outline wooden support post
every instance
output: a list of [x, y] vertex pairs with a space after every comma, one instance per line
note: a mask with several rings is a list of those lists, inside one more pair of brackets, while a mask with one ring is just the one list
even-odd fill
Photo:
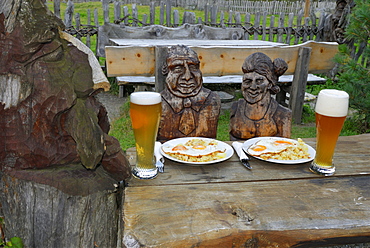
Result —
[[166, 46], [157, 46], [155, 49], [155, 90], [156, 92], [160, 92], [164, 89], [165, 81], [165, 77], [162, 73], [162, 69], [163, 65], [165, 62], [168, 52], [168, 47]]
[[289, 107], [292, 111], [292, 118], [295, 123], [301, 123], [303, 105], [304, 103], [304, 99], [307, 81], [308, 72], [309, 64], [311, 53], [312, 48], [308, 47], [300, 47], [298, 53], [298, 57], [295, 71], [290, 94]]

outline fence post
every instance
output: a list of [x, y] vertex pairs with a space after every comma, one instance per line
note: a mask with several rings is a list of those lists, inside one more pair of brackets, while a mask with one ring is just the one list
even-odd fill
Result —
[[263, 15], [262, 34], [262, 40], [264, 40], [265, 42], [266, 38], [266, 33], [267, 17], [267, 12], [265, 11], [264, 10]]
[[132, 25], [136, 27], [137, 25], [138, 27], [138, 13], [137, 6], [136, 4], [132, 4], [132, 13], [133, 21]]
[[269, 37], [269, 41], [272, 41], [273, 43], [274, 39], [274, 32], [275, 26], [274, 28], [275, 21], [275, 17], [276, 16], [272, 15], [270, 17], [270, 24]]
[[104, 23], [108, 23], [110, 22], [109, 19], [109, 0], [102, 0], [103, 11], [104, 17]]
[[171, 0], [167, 0], [166, 7], [166, 23], [168, 27], [171, 27]]
[[278, 32], [277, 30], [278, 34], [278, 42], [281, 43], [283, 42], [284, 26], [285, 15], [282, 13], [280, 13], [279, 17]]
[[294, 14], [293, 13], [289, 13], [288, 26], [287, 28], [286, 41], [285, 43], [288, 44], [290, 44], [292, 31], [293, 27]]
[[[98, 31], [99, 29], [99, 22], [98, 11], [95, 7], [94, 12], [94, 23], [97, 29]], [[96, 36], [96, 46], [95, 51], [98, 51], [99, 44], [98, 39], [98, 33]], [[98, 59], [99, 59], [98, 55], [97, 58]]]
[[160, 25], [164, 25], [164, 15], [165, 9], [164, 11], [165, 5], [166, 4], [162, 1], [161, 0], [160, 7]]
[[81, 27], [80, 19], [80, 15], [81, 14], [77, 13], [75, 15], [76, 28], [77, 34], [76, 33], [76, 38], [80, 40], [81, 38], [80, 32], [79, 31]]
[[126, 27], [129, 23], [128, 21], [129, 11], [127, 6], [124, 6], [123, 9], [123, 16], [125, 17], [124, 20], [124, 24]]
[[60, 0], [54, 0], [54, 13], [59, 19], [61, 15], [60, 14]]
[[[90, 9], [88, 9], [87, 12], [87, 23], [89, 29], [91, 26], [91, 16]], [[91, 44], [90, 37], [90, 35], [88, 31], [86, 38], [86, 46], [90, 48]]]
[[150, 25], [153, 25], [155, 22], [155, 2], [151, 2], [150, 5]]
[[120, 5], [121, 6], [120, 2], [119, 2], [116, 0], [114, 3], [114, 20], [119, 20], [121, 17], [121, 9]]
[[258, 30], [259, 32], [260, 16], [261, 16], [260, 12], [257, 12], [255, 16], [254, 31], [254, 38], [252, 39], [257, 40], [258, 40], [259, 35]]
[[70, 0], [68, 0], [67, 5], [67, 7], [65, 13], [65, 19], [64, 23], [67, 28], [71, 27], [72, 26], [72, 22], [74, 9], [74, 5], [72, 1]]

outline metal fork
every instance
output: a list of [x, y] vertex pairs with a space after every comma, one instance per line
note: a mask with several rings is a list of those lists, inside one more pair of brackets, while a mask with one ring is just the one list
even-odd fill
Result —
[[156, 164], [155, 164], [158, 169], [159, 172], [162, 173], [164, 172], [164, 159], [160, 152], [161, 144], [160, 142], [155, 142], [154, 154], [156, 158]]

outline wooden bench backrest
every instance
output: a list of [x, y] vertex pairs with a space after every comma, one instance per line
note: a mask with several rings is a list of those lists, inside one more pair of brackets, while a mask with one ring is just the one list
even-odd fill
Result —
[[[241, 67], [246, 57], [256, 52], [260, 52], [264, 53], [272, 59], [281, 58], [285, 60], [288, 64], [288, 71], [284, 74], [294, 74], [299, 57], [298, 52], [301, 47], [310, 47], [312, 50], [309, 64], [308, 73], [321, 73], [326, 72], [334, 67], [333, 57], [338, 52], [338, 44], [335, 42], [318, 42], [310, 41], [299, 45], [270, 47], [214, 47], [210, 46], [198, 47], [190, 47], [199, 54], [198, 55], [201, 62], [201, 69], [203, 76], [214, 76], [237, 75], [242, 74]], [[107, 70], [108, 76], [154, 76], [156, 69], [156, 58], [155, 49], [151, 47], [110, 46], [105, 47]]]

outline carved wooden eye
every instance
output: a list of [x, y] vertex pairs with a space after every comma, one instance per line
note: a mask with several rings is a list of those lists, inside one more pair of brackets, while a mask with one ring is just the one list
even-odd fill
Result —
[[172, 71], [176, 73], [182, 73], [184, 71], [184, 67], [180, 65], [176, 65], [178, 66], [173, 67]]

